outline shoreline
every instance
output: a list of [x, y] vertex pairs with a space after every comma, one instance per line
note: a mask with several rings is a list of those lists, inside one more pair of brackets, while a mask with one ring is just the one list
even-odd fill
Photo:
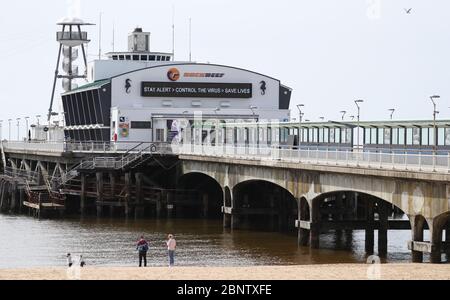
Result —
[[0, 269], [0, 280], [189, 280], [278, 280], [414, 280], [450, 280], [450, 264], [433, 265], [429, 264], [412, 264], [385, 264], [377, 265], [355, 264], [314, 265], [284, 266], [232, 267], [150, 267], [146, 268], [126, 267], [87, 267], [80, 269], [79, 274], [75, 268], [70, 271], [63, 267], [57, 267], [17, 269]]

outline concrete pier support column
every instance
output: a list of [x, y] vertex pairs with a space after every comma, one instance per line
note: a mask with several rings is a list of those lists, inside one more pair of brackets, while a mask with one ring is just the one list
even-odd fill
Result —
[[231, 228], [231, 221], [232, 219], [230, 214], [224, 213], [223, 216], [223, 227], [229, 229], [227, 228]]
[[231, 228], [232, 230], [239, 229], [241, 225], [241, 216], [237, 214], [232, 214], [231, 217]]
[[378, 201], [378, 208], [380, 227], [378, 233], [378, 255], [381, 257], [386, 257], [387, 255], [388, 249], [388, 225], [389, 227], [388, 221], [390, 206], [386, 205], [388, 204], [382, 201]]
[[[276, 218], [277, 218], [275, 214], [271, 214], [269, 218], [269, 227], [271, 231], [276, 231]], [[276, 201], [274, 195], [270, 195], [270, 208], [273, 212], [276, 208]]]
[[432, 248], [430, 256], [430, 262], [433, 264], [438, 264], [442, 263], [442, 245], [443, 229], [444, 227], [440, 219], [435, 219], [437, 220], [429, 221], [429, 223], [431, 230], [431, 244]]
[[129, 173], [125, 173], [124, 176], [125, 191], [124, 208], [125, 217], [128, 218], [130, 217], [131, 213], [130, 203], [131, 197], [131, 174]]
[[117, 200], [116, 195], [116, 177], [114, 173], [112, 172], [110, 172], [109, 175], [110, 187], [110, 191], [109, 191], [111, 195], [112, 201], [116, 201]]
[[[411, 217], [412, 237], [412, 241], [421, 242], [423, 242], [424, 238], [424, 233], [425, 219], [421, 217]], [[415, 263], [423, 263], [423, 252], [417, 251], [412, 250], [412, 262]]]
[[175, 214], [174, 213], [175, 209], [174, 200], [174, 194], [171, 192], [167, 192], [167, 215], [168, 219], [174, 218]]
[[202, 214], [203, 218], [208, 218], [209, 212], [209, 195], [205, 193], [205, 194], [202, 195], [202, 207], [203, 205]]
[[366, 201], [366, 220], [365, 241], [365, 250], [367, 254], [372, 255], [374, 252], [374, 202], [372, 198], [367, 196]]
[[87, 196], [86, 191], [87, 193], [87, 178], [86, 174], [81, 174], [81, 180], [80, 207], [80, 211], [81, 215], [84, 215], [86, 212]]
[[310, 247], [314, 249], [319, 249], [320, 247], [320, 237], [321, 227], [320, 223], [321, 219], [320, 212], [320, 201], [316, 200], [313, 204], [312, 207], [311, 214], [310, 235]]
[[143, 202], [144, 204], [143, 195], [143, 179], [144, 177], [142, 173], [137, 173], [135, 174], [136, 184], [136, 202], [137, 204], [135, 208], [135, 217], [136, 219], [141, 218], [143, 218], [144, 214], [144, 209]]
[[97, 195], [97, 216], [100, 217], [103, 215], [103, 208], [104, 192], [104, 188], [103, 173], [101, 172], [97, 172], [96, 175]]
[[20, 192], [19, 202], [18, 209], [18, 213], [22, 213], [23, 205], [24, 200], [25, 202], [25, 189], [21, 189]]
[[309, 241], [310, 233], [310, 231], [306, 229], [301, 228], [301, 221], [309, 221], [308, 214], [309, 216], [309, 208], [306, 199], [300, 199], [299, 204], [299, 221], [298, 242], [299, 246], [307, 246]]
[[19, 195], [17, 187], [17, 182], [14, 182], [12, 188], [12, 195], [10, 203], [9, 211], [11, 212], [15, 212], [16, 206], [17, 206], [17, 202], [19, 197], [17, 196]]

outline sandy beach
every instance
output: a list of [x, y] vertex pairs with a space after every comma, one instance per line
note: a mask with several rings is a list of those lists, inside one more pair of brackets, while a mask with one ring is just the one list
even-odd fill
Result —
[[[341, 264], [339, 265], [282, 266], [270, 267], [214, 268], [190, 267], [160, 268], [148, 268], [114, 267], [110, 268], [96, 267], [83, 268], [79, 275], [75, 272], [70, 272], [65, 268], [45, 268], [0, 270], [0, 280], [70, 280], [74, 279], [89, 280], [365, 280], [370, 279], [393, 280], [407, 280], [411, 279], [422, 280], [450, 280], [450, 265], [412, 264], [387, 264], [381, 265], [379, 271], [375, 269], [369, 269], [370, 265], [356, 264]], [[367, 273], [376, 275], [369, 277]]]

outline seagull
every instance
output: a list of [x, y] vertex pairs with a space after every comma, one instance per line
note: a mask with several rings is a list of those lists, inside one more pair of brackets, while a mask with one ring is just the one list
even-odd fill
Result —
[[411, 14], [412, 10], [412, 8], [406, 9], [405, 7], [405, 11], [407, 14]]

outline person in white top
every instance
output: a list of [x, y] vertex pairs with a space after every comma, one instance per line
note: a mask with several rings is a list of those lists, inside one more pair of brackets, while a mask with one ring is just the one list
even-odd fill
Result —
[[168, 237], [167, 245], [168, 249], [169, 261], [169, 267], [173, 267], [175, 263], [174, 258], [175, 260], [175, 252], [177, 245], [176, 240], [175, 240], [173, 235], [171, 233]]

